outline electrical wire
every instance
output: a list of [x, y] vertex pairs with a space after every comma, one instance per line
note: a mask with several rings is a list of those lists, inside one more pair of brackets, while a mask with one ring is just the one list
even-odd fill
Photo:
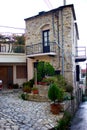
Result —
[[50, 1], [48, 0], [44, 0], [45, 4], [47, 5], [49, 9], [52, 9], [53, 7]]
[[10, 35], [11, 34], [25, 34], [25, 31], [18, 31], [6, 30], [8, 31], [5, 30], [1, 31], [0, 29], [0, 34]]
[[10, 28], [14, 29], [25, 30], [25, 28], [20, 28], [16, 27], [6, 26], [0, 25], [0, 27], [5, 28]]

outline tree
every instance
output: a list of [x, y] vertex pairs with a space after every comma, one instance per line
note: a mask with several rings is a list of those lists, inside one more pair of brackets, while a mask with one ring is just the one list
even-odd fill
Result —
[[55, 72], [55, 70], [52, 65], [48, 62], [46, 62], [40, 61], [39, 63], [38, 61], [37, 70], [37, 81], [41, 81], [46, 75], [49, 76], [53, 76]]
[[14, 44], [17, 45], [19, 45], [14, 47], [14, 52], [19, 53], [24, 53], [25, 51], [24, 46], [23, 46], [25, 43], [25, 39], [24, 35], [19, 36], [18, 34], [18, 36], [14, 36]]
[[24, 35], [19, 36], [21, 35], [16, 35], [18, 36], [14, 36], [15, 43], [14, 41], [15, 44], [24, 45], [25, 43], [25, 39]]

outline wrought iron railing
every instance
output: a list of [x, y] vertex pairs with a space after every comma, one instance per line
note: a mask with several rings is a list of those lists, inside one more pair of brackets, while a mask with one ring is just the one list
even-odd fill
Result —
[[86, 47], [76, 47], [76, 57], [86, 57]]
[[[37, 43], [39, 44], [35, 44], [26, 46], [26, 54], [29, 55], [41, 53], [44, 53], [43, 48], [43, 44], [41, 43]], [[51, 48], [47, 51], [46, 52], [46, 53], [55, 52], [56, 54], [58, 47], [58, 45], [54, 42], [50, 42], [49, 44], [49, 48]]]
[[76, 47], [76, 54], [75, 58], [76, 56], [75, 61], [78, 62], [82, 62], [86, 60], [86, 47]]

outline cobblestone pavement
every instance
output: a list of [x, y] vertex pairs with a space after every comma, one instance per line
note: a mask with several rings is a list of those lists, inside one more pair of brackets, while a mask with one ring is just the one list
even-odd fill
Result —
[[61, 118], [62, 114], [60, 114], [56, 116], [50, 113], [49, 107], [49, 103], [47, 102], [37, 102], [25, 101], [19, 98], [17, 93], [13, 94], [11, 93], [9, 94], [0, 94], [0, 130], [47, 130], [55, 126], [59, 118]]
[[87, 102], [83, 102], [79, 107], [79, 108], [74, 117], [72, 121], [70, 130], [87, 130]]

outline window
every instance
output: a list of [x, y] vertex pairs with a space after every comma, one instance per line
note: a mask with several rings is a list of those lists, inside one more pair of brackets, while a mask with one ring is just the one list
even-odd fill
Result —
[[43, 31], [43, 38], [44, 46], [48, 46], [49, 42], [49, 30], [45, 30], [47, 31]]
[[44, 32], [43, 30], [43, 51], [44, 53], [49, 52], [50, 52], [49, 37], [49, 30], [45, 30]]

